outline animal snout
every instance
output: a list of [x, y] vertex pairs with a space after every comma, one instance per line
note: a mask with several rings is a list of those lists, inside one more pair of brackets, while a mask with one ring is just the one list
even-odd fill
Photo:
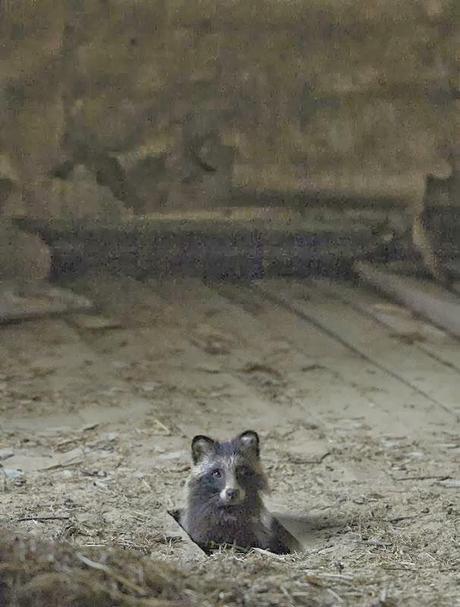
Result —
[[234, 501], [238, 499], [240, 494], [240, 493], [239, 489], [235, 488], [227, 488], [225, 491], [225, 495], [226, 499], [230, 501]]
[[223, 504], [232, 505], [237, 505], [243, 502], [245, 498], [245, 492], [243, 488], [237, 485], [229, 484], [223, 488], [220, 494], [220, 499]]

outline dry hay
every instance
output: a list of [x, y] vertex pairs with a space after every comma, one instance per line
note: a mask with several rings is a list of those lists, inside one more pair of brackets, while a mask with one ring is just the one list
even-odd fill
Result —
[[[199, 569], [187, 572], [181, 571], [171, 564], [132, 551], [113, 548], [90, 548], [80, 549], [69, 544], [47, 542], [3, 531], [0, 541], [0, 606], [8, 607], [174, 607], [224, 605], [232, 606], [253, 605], [263, 606], [288, 604], [284, 584], [289, 584], [289, 577], [276, 569], [276, 560], [267, 568], [263, 562], [265, 554], [249, 560], [242, 577], [235, 579], [231, 569], [239, 559], [234, 553], [216, 555], [222, 577]], [[331, 605], [330, 601], [320, 600], [321, 590], [315, 581], [300, 584], [297, 590], [298, 604], [308, 607]], [[257, 581], [257, 573], [263, 569], [263, 580]]]
[[117, 549], [91, 550], [85, 549], [84, 553], [69, 545], [39, 541], [32, 537], [26, 537], [3, 532], [0, 541], [0, 605], [19, 607], [95, 607], [130, 606], [170, 607], [189, 604], [183, 576], [167, 563], [139, 557], [136, 553]]
[[[24, 537], [4, 530], [0, 537], [0, 607], [276, 607], [342, 607], [418, 607], [422, 606], [453, 607], [458, 604], [458, 553], [455, 548], [455, 538], [439, 529], [409, 532], [413, 520], [402, 521], [399, 528], [377, 517], [371, 521], [362, 521], [353, 526], [355, 540], [339, 561], [327, 542], [320, 548], [301, 555], [279, 556], [256, 550], [245, 556], [231, 551], [222, 551], [202, 560], [185, 561], [181, 569], [170, 562], [172, 554], [166, 559], [157, 551], [150, 555], [118, 547], [94, 547], [42, 541], [33, 536]], [[444, 553], [434, 553], [435, 536], [443, 535]], [[435, 563], [432, 551], [439, 559]]]

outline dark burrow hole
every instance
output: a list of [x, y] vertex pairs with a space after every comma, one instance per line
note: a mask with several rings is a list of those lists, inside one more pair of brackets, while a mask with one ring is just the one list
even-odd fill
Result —
[[[180, 518], [182, 511], [181, 509], [175, 509], [173, 510], [167, 510], [168, 514], [173, 518], [175, 522], [181, 529], [191, 543], [192, 543], [208, 556], [223, 548], [229, 548], [238, 552], [245, 553], [250, 552], [251, 548], [245, 548], [233, 545], [225, 546], [214, 544], [199, 544], [194, 541], [180, 522]], [[302, 528], [306, 523], [303, 518], [294, 518], [287, 515], [277, 514], [276, 515], [272, 515], [280, 526], [288, 533], [292, 535], [294, 540], [298, 543], [302, 550], [303, 546], [302, 535], [302, 529], [299, 534], [299, 521]], [[286, 550], [273, 552], [276, 554], [291, 554], [295, 551]]]

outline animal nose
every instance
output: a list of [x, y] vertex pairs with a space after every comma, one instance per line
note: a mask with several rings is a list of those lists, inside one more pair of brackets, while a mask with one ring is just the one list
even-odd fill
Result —
[[227, 488], [225, 493], [228, 500], [234, 500], [238, 498], [239, 494], [239, 490], [237, 489], [231, 488]]

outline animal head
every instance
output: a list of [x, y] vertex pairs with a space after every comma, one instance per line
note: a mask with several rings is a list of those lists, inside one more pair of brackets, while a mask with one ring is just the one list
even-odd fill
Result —
[[253, 500], [261, 492], [268, 490], [268, 484], [260, 460], [260, 441], [257, 433], [251, 430], [247, 430], [229, 441], [220, 442], [206, 436], [198, 435], [193, 438], [191, 448], [193, 465], [191, 483], [202, 499], [215, 503], [223, 507], [229, 507], [240, 506]]

